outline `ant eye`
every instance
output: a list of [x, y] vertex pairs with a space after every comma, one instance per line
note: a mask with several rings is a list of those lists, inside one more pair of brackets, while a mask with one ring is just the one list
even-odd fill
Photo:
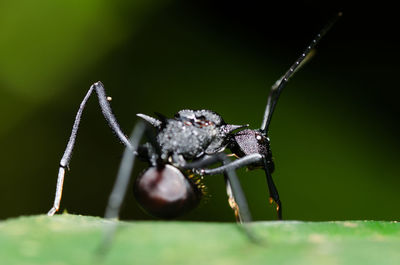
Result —
[[256, 141], [262, 141], [263, 139], [263, 138], [260, 134], [256, 134], [256, 137], [254, 137], [258, 140]]

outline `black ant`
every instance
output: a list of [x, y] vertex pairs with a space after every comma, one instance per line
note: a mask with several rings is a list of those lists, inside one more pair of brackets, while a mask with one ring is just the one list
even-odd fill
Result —
[[[282, 90], [294, 73], [306, 60], [311, 51], [333, 24], [333, 20], [321, 30], [306, 49], [289, 69], [272, 87], [268, 97], [263, 120], [259, 129], [243, 129], [249, 125], [233, 125], [225, 123], [221, 116], [211, 110], [182, 110], [177, 113], [174, 118], [167, 118], [159, 113], [157, 119], [140, 113], [136, 115], [145, 120], [136, 125], [129, 140], [122, 132], [113, 114], [102, 83], [98, 82], [92, 85], [83, 100], [77, 113], [70, 138], [60, 164], [54, 203], [47, 215], [54, 215], [59, 209], [65, 172], [70, 161], [82, 113], [88, 99], [95, 90], [102, 112], [112, 130], [118, 138], [126, 147], [116, 181], [108, 203], [105, 217], [110, 218], [118, 217], [122, 202], [125, 196], [134, 162], [136, 157], [149, 163], [149, 168], [136, 179], [134, 187], [134, 194], [141, 207], [153, 216], [164, 218], [173, 218], [196, 207], [202, 196], [202, 184], [199, 184], [199, 179], [206, 175], [224, 174], [229, 204], [234, 211], [238, 222], [250, 222], [252, 218], [243, 192], [235, 172], [237, 168], [247, 167], [251, 169], [260, 168], [265, 171], [271, 202], [276, 202], [278, 218], [282, 220], [282, 205], [275, 185], [271, 175], [274, 170], [268, 130], [275, 107]], [[221, 161], [221, 166], [211, 169], [207, 167]], [[150, 141], [140, 146], [143, 135]], [[225, 154], [224, 149], [229, 149], [232, 154]], [[233, 156], [238, 159], [232, 160], [228, 157]], [[337, 17], [341, 16], [340, 12]]]

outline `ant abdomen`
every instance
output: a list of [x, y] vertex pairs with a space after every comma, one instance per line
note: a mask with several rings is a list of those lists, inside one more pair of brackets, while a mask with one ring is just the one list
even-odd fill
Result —
[[186, 177], [182, 173], [179, 169], [168, 164], [167, 164], [160, 168], [154, 167], [148, 168], [144, 173], [137, 178], [134, 187], [134, 194], [137, 201], [144, 210], [153, 216], [165, 219], [171, 219], [181, 215], [186, 212], [196, 207], [200, 201], [202, 194], [201, 190]]

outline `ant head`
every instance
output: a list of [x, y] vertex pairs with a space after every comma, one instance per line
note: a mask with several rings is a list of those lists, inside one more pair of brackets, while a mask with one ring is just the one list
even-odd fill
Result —
[[236, 133], [230, 138], [229, 145], [230, 150], [234, 153], [240, 157], [251, 154], [257, 153], [266, 156], [266, 157], [270, 155], [270, 141], [266, 134], [259, 130], [246, 129]]
[[138, 202], [145, 211], [154, 216], [165, 219], [171, 219], [181, 215], [197, 206], [201, 198], [202, 194], [201, 190], [196, 186], [176, 168], [167, 164], [160, 168], [154, 167], [148, 168], [142, 175], [137, 178], [134, 187], [134, 194]]

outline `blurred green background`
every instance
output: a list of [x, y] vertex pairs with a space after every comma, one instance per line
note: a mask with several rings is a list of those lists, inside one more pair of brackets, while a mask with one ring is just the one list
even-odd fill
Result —
[[[155, 111], [171, 116], [181, 108], [211, 109], [221, 114], [227, 122], [238, 124], [249, 123], [254, 129], [260, 125], [270, 86], [286, 71], [321, 27], [338, 11], [344, 11], [344, 16], [320, 44], [314, 57], [291, 81], [282, 94], [270, 128], [271, 143], [276, 165], [274, 178], [280, 192], [285, 219], [312, 220], [338, 220], [361, 219], [390, 220], [400, 219], [399, 168], [399, 87], [397, 78], [400, 58], [396, 14], [387, 7], [344, 6], [339, 2], [297, 1], [295, 5], [250, 1], [122, 1], [79, 1], [22, 0], [18, 1], [0, 1], [0, 119], [0, 218], [45, 213], [52, 205], [59, 162], [67, 142], [78, 106], [92, 83], [101, 79], [112, 99], [113, 110], [124, 131], [129, 134], [137, 119], [135, 113], [152, 115]], [[66, 176], [61, 211], [89, 215], [102, 215], [124, 150], [109, 129], [94, 97], [90, 101], [84, 114], [69, 172]], [[186, 215], [181, 219], [211, 221], [235, 221], [227, 203], [222, 176], [207, 177], [208, 196], [197, 209]], [[240, 170], [239, 174], [255, 220], [275, 220], [275, 209], [269, 205], [264, 172]], [[123, 219], [152, 219], [138, 208], [130, 193], [121, 214]], [[135, 176], [147, 166], [143, 163], [134, 171]]]

